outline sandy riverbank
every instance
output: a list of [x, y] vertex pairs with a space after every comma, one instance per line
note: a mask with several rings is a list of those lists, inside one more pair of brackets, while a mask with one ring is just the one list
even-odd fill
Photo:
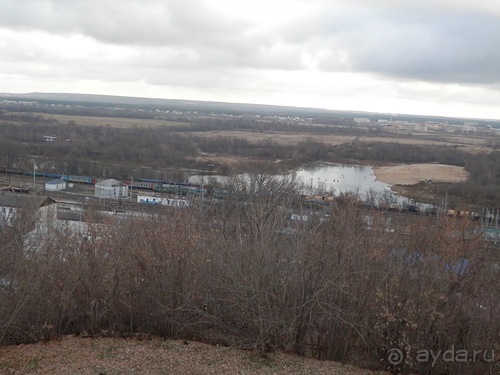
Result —
[[426, 180], [432, 178], [432, 182], [458, 182], [467, 180], [468, 175], [464, 168], [456, 166], [440, 164], [406, 164], [404, 165], [374, 167], [374, 172], [377, 179], [378, 180], [388, 184], [394, 185], [398, 184], [405, 185], [415, 184], [422, 180]]

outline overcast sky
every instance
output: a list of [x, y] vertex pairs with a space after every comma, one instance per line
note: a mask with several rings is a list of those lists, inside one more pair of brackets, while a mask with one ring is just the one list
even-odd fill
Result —
[[253, 0], [0, 0], [0, 92], [65, 92], [288, 105], [335, 109], [493, 118], [500, 118], [500, 0]]

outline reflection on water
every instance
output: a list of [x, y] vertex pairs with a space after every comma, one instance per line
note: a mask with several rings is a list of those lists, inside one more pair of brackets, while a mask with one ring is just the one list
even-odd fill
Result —
[[[301, 185], [301, 193], [308, 195], [333, 195], [337, 196], [343, 193], [356, 193], [362, 199], [366, 199], [368, 194], [374, 194], [378, 196], [384, 196], [386, 200], [393, 200], [396, 195], [390, 189], [390, 185], [384, 183], [376, 180], [374, 173], [373, 168], [369, 166], [329, 164], [316, 164], [300, 168], [294, 172], [285, 174], [285, 176], [295, 175], [298, 181]], [[204, 176], [203, 181], [204, 184], [213, 184], [214, 181], [222, 182], [228, 179], [228, 177], [215, 175], [216, 176]], [[189, 178], [189, 182], [201, 184], [202, 179], [200, 175], [194, 175]]]
[[390, 185], [384, 183], [376, 180], [372, 167], [355, 165], [341, 165], [320, 164], [301, 168], [295, 173], [300, 182], [304, 183], [304, 194], [332, 194], [337, 196], [342, 193], [357, 193], [363, 199], [368, 193], [373, 192], [379, 194], [389, 193]]
[[[300, 192], [305, 195], [333, 195], [338, 196], [344, 193], [353, 193], [357, 195], [358, 199], [371, 201], [376, 204], [385, 203], [385, 204], [394, 203], [400, 206], [407, 204], [413, 204], [425, 208], [432, 207], [432, 205], [422, 203], [414, 202], [407, 198], [398, 195], [390, 189], [390, 185], [376, 180], [373, 168], [371, 166], [328, 164], [321, 163], [302, 167], [295, 171], [281, 176], [295, 176], [298, 183], [301, 184]], [[191, 175], [188, 181], [192, 183], [210, 185], [227, 181], [231, 177], [216, 175], [206, 176], [196, 175]]]

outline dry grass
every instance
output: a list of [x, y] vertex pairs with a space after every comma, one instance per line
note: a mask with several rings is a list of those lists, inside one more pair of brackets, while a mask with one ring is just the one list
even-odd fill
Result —
[[59, 123], [64, 125], [73, 120], [76, 124], [86, 126], [108, 126], [118, 128], [145, 127], [174, 126], [175, 125], [184, 125], [189, 124], [184, 122], [178, 122], [156, 119], [144, 119], [109, 117], [87, 116], [50, 114], [40, 113], [33, 113], [33, 117], [40, 116], [47, 120], [53, 119]]
[[39, 344], [0, 347], [0, 374], [7, 374], [116, 374], [232, 374], [314, 374], [363, 375], [374, 374], [375, 372], [333, 362], [302, 358], [281, 353], [273, 353], [263, 357], [254, 352], [237, 350], [225, 347], [213, 346], [195, 342], [155, 339], [142, 341], [113, 338], [104, 338], [96, 339], [67, 336], [60, 340]]
[[356, 138], [354, 136], [334, 135], [324, 135], [284, 132], [260, 132], [236, 130], [214, 130], [216, 131], [201, 132], [203, 131], [195, 132], [191, 132], [191, 134], [202, 137], [217, 137], [221, 136], [226, 137], [233, 137], [245, 139], [251, 142], [261, 142], [270, 139], [284, 145], [295, 145], [305, 140], [310, 139], [330, 144], [339, 144], [351, 142]]
[[[270, 139], [284, 145], [294, 145], [306, 139], [310, 139], [332, 145], [336, 145], [351, 142], [355, 139], [366, 142], [398, 143], [412, 145], [433, 145], [456, 146], [467, 152], [489, 152], [493, 149], [487, 145], [489, 140], [487, 136], [464, 135], [458, 134], [439, 134], [428, 132], [424, 133], [398, 134], [383, 136], [366, 136], [360, 137], [345, 135], [303, 133], [276, 131], [262, 132], [238, 130], [215, 130], [209, 131], [189, 132], [191, 134], [203, 137], [215, 137], [219, 136], [240, 138], [254, 142], [258, 142]], [[31, 116], [40, 116], [47, 120], [51, 119], [55, 120], [60, 124], [67, 124], [72, 121], [79, 125], [90, 126], [107, 126], [119, 128], [170, 126], [185, 125], [189, 123], [155, 119], [144, 119], [89, 116], [32, 113]]]
[[487, 138], [472, 137], [459, 135], [442, 137], [435, 134], [424, 134], [416, 135], [412, 134], [397, 136], [398, 135], [384, 137], [378, 136], [366, 136], [358, 137], [347, 135], [319, 134], [283, 132], [276, 131], [270, 132], [263, 132], [236, 130], [214, 130], [216, 131], [198, 132], [189, 133], [201, 137], [233, 137], [245, 139], [251, 142], [260, 142], [270, 139], [282, 145], [295, 145], [308, 139], [332, 145], [337, 145], [345, 143], [349, 143], [356, 139], [362, 142], [370, 142], [395, 143], [413, 145], [456, 146], [467, 152], [487, 152], [492, 150], [486, 146]]

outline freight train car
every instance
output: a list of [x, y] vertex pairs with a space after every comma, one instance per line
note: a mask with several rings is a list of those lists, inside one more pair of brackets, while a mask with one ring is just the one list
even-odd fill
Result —
[[62, 174], [60, 178], [65, 181], [72, 182], [84, 183], [89, 184], [95, 184], [97, 180], [95, 178], [87, 176], [64, 175], [63, 175]]
[[0, 173], [13, 174], [23, 174], [23, 169], [19, 168], [4, 167], [0, 167]]
[[25, 170], [27, 171], [24, 171], [23, 175], [30, 176], [41, 177], [45, 177], [46, 174], [44, 172], [40, 172], [36, 171], [34, 172], [29, 170]]
[[24, 170], [20, 168], [0, 167], [0, 173], [13, 174], [23, 175], [33, 177], [33, 176], [38, 177], [44, 177], [52, 179], [61, 179], [65, 181], [72, 182], [84, 183], [89, 184], [95, 184], [96, 180], [95, 178], [87, 176], [65, 175], [54, 173], [48, 173], [40, 171]]
[[201, 187], [196, 185], [186, 184], [182, 184], [164, 183], [162, 184], [157, 184], [153, 187], [153, 191], [171, 194], [186, 195], [207, 195], [207, 189]]
[[133, 181], [129, 180], [125, 180], [124, 183], [125, 184], [130, 187], [134, 189], [140, 189], [153, 190], [155, 184], [151, 182], [147, 182], [142, 180], [135, 180]]

